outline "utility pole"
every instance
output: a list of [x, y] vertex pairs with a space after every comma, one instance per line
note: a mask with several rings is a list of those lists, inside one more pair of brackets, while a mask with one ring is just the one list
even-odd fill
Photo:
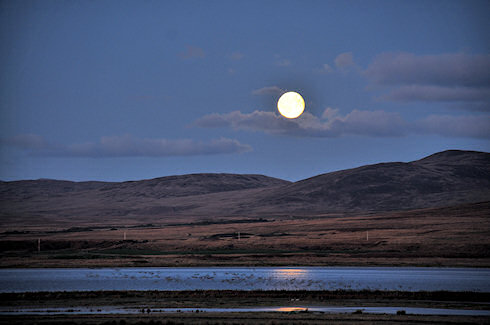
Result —
[[369, 231], [366, 231], [366, 241], [370, 240], [369, 239]]
[[38, 238], [38, 242], [37, 245], [38, 243], [37, 248], [39, 254], [40, 251], [40, 244], [41, 240], [42, 239]]
[[238, 232], [238, 240], [240, 240], [240, 232]]

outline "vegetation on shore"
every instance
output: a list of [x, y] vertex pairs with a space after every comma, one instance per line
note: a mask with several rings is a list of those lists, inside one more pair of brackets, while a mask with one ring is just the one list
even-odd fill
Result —
[[195, 308], [261, 306], [294, 306], [300, 304], [320, 305], [367, 306], [390, 306], [400, 304], [407, 306], [428, 306], [440, 308], [468, 308], [473, 309], [486, 308], [486, 304], [479, 304], [490, 301], [490, 293], [478, 292], [428, 291], [413, 292], [409, 291], [355, 290], [334, 290], [330, 291], [320, 290], [316, 291], [306, 290], [255, 290], [251, 291], [235, 290], [205, 290], [165, 291], [154, 290], [150, 291], [89, 291], [0, 293], [0, 306], [35, 306], [40, 305], [45, 307], [70, 306], [99, 306], [110, 305], [139, 306], [143, 304], [152, 308]]
[[272, 312], [262, 312], [260, 313], [181, 313], [157, 314], [127, 315], [68, 315], [70, 314], [32, 317], [32, 316], [0, 316], [0, 325], [110, 325], [224, 325], [228, 324], [237, 325], [310, 325], [338, 324], [347, 325], [412, 324], [422, 325], [427, 324], [488, 324], [488, 317], [480, 316], [450, 316], [428, 315], [403, 315], [361, 314], [299, 313], [295, 314]]
[[13, 308], [20, 306], [38, 308], [117, 306], [143, 309], [145, 313], [124, 315], [120, 314], [106, 314], [80, 315], [71, 313], [51, 315], [0, 315], [0, 324], [18, 325], [23, 324], [117, 325], [217, 324], [253, 325], [292, 324], [390, 324], [396, 323], [439, 324], [488, 324], [488, 317], [476, 316], [406, 315], [401, 308], [397, 315], [377, 314], [358, 312], [339, 314], [305, 311], [300, 313], [282, 312], [232, 312], [152, 313], [151, 309], [166, 308], [225, 308], [255, 306], [390, 306], [471, 309], [486, 309], [490, 297], [490, 293], [460, 292], [425, 292], [349, 290], [323, 291], [251, 291], [217, 290], [199, 290], [195, 291], [112, 291], [66, 292], [0, 293], [0, 307]]

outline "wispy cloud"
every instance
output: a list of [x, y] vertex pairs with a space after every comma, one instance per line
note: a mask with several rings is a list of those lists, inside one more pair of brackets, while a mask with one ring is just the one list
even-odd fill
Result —
[[187, 46], [185, 50], [179, 53], [179, 56], [183, 59], [201, 58], [205, 57], [205, 53], [203, 49], [199, 47], [191, 46]]
[[446, 136], [490, 138], [490, 116], [471, 117], [459, 116], [431, 116], [415, 122], [409, 122], [403, 119], [399, 114], [380, 110], [373, 111], [361, 110], [354, 110], [345, 115], [338, 114], [338, 109], [327, 108], [320, 118], [306, 112], [298, 118], [293, 120], [284, 118], [274, 112], [256, 111], [249, 113], [244, 113], [236, 111], [225, 114], [212, 114], [204, 116], [196, 121], [195, 126], [211, 128], [222, 127], [229, 127], [236, 130], [242, 130], [257, 131], [272, 134], [305, 137], [337, 137], [345, 135], [357, 135], [379, 137], [397, 137], [412, 134], [437, 134]]
[[395, 89], [388, 93], [388, 94], [381, 97], [382, 99], [398, 101], [433, 101], [454, 102], [461, 101], [465, 102], [482, 101], [490, 101], [490, 88], [451, 87], [431, 86], [422, 85], [412, 85], [408, 86], [402, 86]]
[[252, 93], [254, 95], [280, 95], [286, 91], [277, 86], [268, 86], [266, 87], [265, 87], [253, 90]]
[[338, 115], [339, 111], [339, 109], [335, 109], [330, 107], [327, 107], [322, 114], [322, 116], [320, 116], [324, 119], [329, 119], [333, 118]]
[[276, 65], [279, 66], [284, 67], [291, 66], [292, 62], [288, 59], [280, 59], [276, 61]]
[[478, 116], [474, 115], [468, 116], [433, 115], [432, 115], [416, 122], [415, 128], [422, 133], [436, 134], [448, 137], [463, 137], [486, 138], [490, 138], [490, 116]]
[[385, 53], [377, 56], [365, 71], [366, 76], [374, 83], [386, 85], [427, 85], [450, 86], [482, 87], [486, 87], [490, 86], [490, 55], [449, 54], [433, 55], [425, 55], [419, 56], [409, 53]]
[[240, 60], [244, 58], [244, 54], [240, 52], [234, 52], [228, 57], [231, 59], [236, 61]]
[[396, 113], [392, 113], [381, 111], [361, 111], [355, 110], [344, 116], [337, 115], [335, 110], [327, 109], [329, 111], [323, 115], [329, 118], [323, 120], [307, 112], [302, 114], [299, 118], [293, 120], [284, 118], [277, 114], [272, 112], [256, 111], [246, 114], [236, 111], [226, 114], [213, 114], [202, 117], [195, 122], [195, 125], [202, 127], [230, 127], [234, 129], [239, 129], [264, 132], [274, 134], [308, 137], [335, 137], [347, 134], [355, 134], [377, 136], [398, 136], [404, 133], [404, 122]]
[[354, 65], [354, 61], [352, 52], [344, 52], [346, 53], [342, 53], [337, 56], [334, 61], [335, 65], [340, 68], [343, 68]]
[[287, 67], [292, 65], [292, 63], [290, 59], [284, 58], [280, 55], [279, 54], [275, 54], [274, 57], [275, 62], [274, 60], [275, 65], [282, 67]]
[[42, 150], [51, 146], [44, 137], [34, 134], [24, 134], [18, 135], [13, 137], [0, 139], [0, 144], [5, 145], [17, 147], [25, 149], [36, 150]]
[[472, 110], [476, 107], [480, 110], [490, 110], [490, 55], [448, 54], [419, 56], [409, 53], [385, 53], [376, 57], [363, 74], [374, 84], [383, 86], [388, 88], [388, 93], [379, 98], [383, 100], [407, 102], [417, 101], [436, 102], [454, 102], [471, 103], [471, 105], [461, 105], [460, 107]]
[[323, 64], [319, 67], [313, 69], [314, 72], [322, 74], [329, 74], [337, 72], [344, 72], [349, 71], [353, 68], [358, 69], [354, 60], [352, 52], [345, 52], [339, 54], [334, 60], [333, 65], [326, 63]]
[[158, 157], [181, 156], [204, 155], [240, 153], [246, 152], [252, 150], [250, 146], [233, 139], [222, 138], [209, 141], [198, 141], [187, 139], [166, 139], [144, 138], [137, 138], [130, 135], [116, 136], [109, 136], [103, 137], [97, 142], [78, 143], [66, 145], [51, 143], [39, 135], [21, 135], [1, 140], [2, 145], [12, 146], [29, 151], [32, 155], [47, 156], [72, 157], [88, 157], [95, 158], [118, 157]]
[[334, 71], [332, 67], [328, 64], [324, 63], [326, 64], [320, 65], [322, 66], [314, 70], [314, 72], [316, 72], [324, 74], [332, 73]]

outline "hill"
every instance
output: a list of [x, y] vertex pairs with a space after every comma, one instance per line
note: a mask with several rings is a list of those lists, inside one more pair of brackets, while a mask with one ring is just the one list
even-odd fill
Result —
[[75, 182], [51, 180], [0, 182], [0, 267], [59, 267], [172, 266], [361, 265], [398, 266], [489, 266], [490, 153], [463, 151], [444, 151], [416, 161], [383, 163], [323, 174], [293, 183], [260, 175], [208, 174], [181, 175], [132, 182]]
[[278, 188], [259, 200], [261, 204], [273, 207], [286, 207], [289, 212], [310, 212], [383, 211], [387, 211], [446, 206], [464, 203], [490, 200], [490, 153], [451, 150], [438, 153], [416, 161], [406, 163], [398, 162], [376, 164], [324, 174]]
[[304, 216], [405, 210], [449, 206], [459, 204], [486, 201], [490, 199], [490, 153], [451, 150], [439, 153], [409, 163], [397, 162], [383, 163], [323, 174], [293, 183], [278, 179], [260, 175], [216, 174], [195, 174], [157, 178], [149, 180], [122, 182], [77, 182], [50, 180], [0, 182], [0, 214], [3, 228], [18, 225], [29, 225], [50, 224], [62, 227], [71, 223], [84, 224], [98, 223], [111, 224], [135, 224], [158, 222], [181, 221], [185, 218], [210, 219], [218, 217], [248, 217], [298, 215]]
[[[191, 174], [187, 175], [171, 176], [139, 181], [115, 182], [76, 182], [46, 179], [5, 182], [0, 182], [0, 216], [5, 224], [12, 222], [19, 223], [39, 223], [39, 220], [60, 224], [73, 222], [77, 220], [81, 223], [102, 222], [115, 223], [122, 222], [127, 223], [127, 219], [151, 216], [160, 216], [173, 215], [180, 212], [198, 207], [203, 204], [193, 203], [195, 197], [201, 197], [211, 194], [234, 193], [252, 189], [269, 188], [288, 184], [291, 182], [261, 175], [211, 174]], [[172, 202], [180, 197], [184, 203], [178, 204]]]

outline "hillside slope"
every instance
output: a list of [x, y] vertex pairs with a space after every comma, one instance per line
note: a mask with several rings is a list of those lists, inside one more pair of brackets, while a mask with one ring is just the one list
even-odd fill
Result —
[[48, 180], [0, 182], [0, 216], [4, 228], [10, 225], [49, 223], [53, 224], [76, 223], [136, 224], [146, 222], [180, 221], [186, 218], [244, 217], [294, 215], [317, 215], [333, 213], [350, 213], [380, 211], [390, 211], [447, 206], [465, 203], [490, 201], [490, 153], [452, 150], [435, 154], [417, 161], [405, 163], [400, 162], [382, 163], [324, 174], [293, 183], [261, 175], [215, 174], [197, 174], [165, 177], [148, 180], [115, 183], [99, 182], [75, 182]]
[[479, 152], [451, 150], [435, 154], [420, 160], [407, 163], [398, 162], [370, 165], [324, 174], [281, 187], [261, 199], [258, 205], [262, 204], [276, 207], [287, 206], [288, 211], [340, 212], [345, 211], [385, 211], [443, 206], [471, 202], [486, 201], [490, 200], [490, 154]]
[[[193, 198], [216, 193], [220, 196], [224, 193], [233, 193], [242, 191], [286, 185], [291, 182], [261, 175], [213, 174], [190, 174], [188, 175], [171, 176], [139, 181], [115, 182], [76, 182], [46, 179], [6, 182], [0, 182], [0, 216], [4, 225], [16, 221], [37, 223], [41, 220], [46, 221], [51, 221], [55, 220], [60, 223], [78, 220], [85, 222], [96, 221], [117, 222], [124, 219], [151, 216], [167, 216], [198, 207]], [[184, 204], [174, 204], [172, 200], [183, 198]]]

